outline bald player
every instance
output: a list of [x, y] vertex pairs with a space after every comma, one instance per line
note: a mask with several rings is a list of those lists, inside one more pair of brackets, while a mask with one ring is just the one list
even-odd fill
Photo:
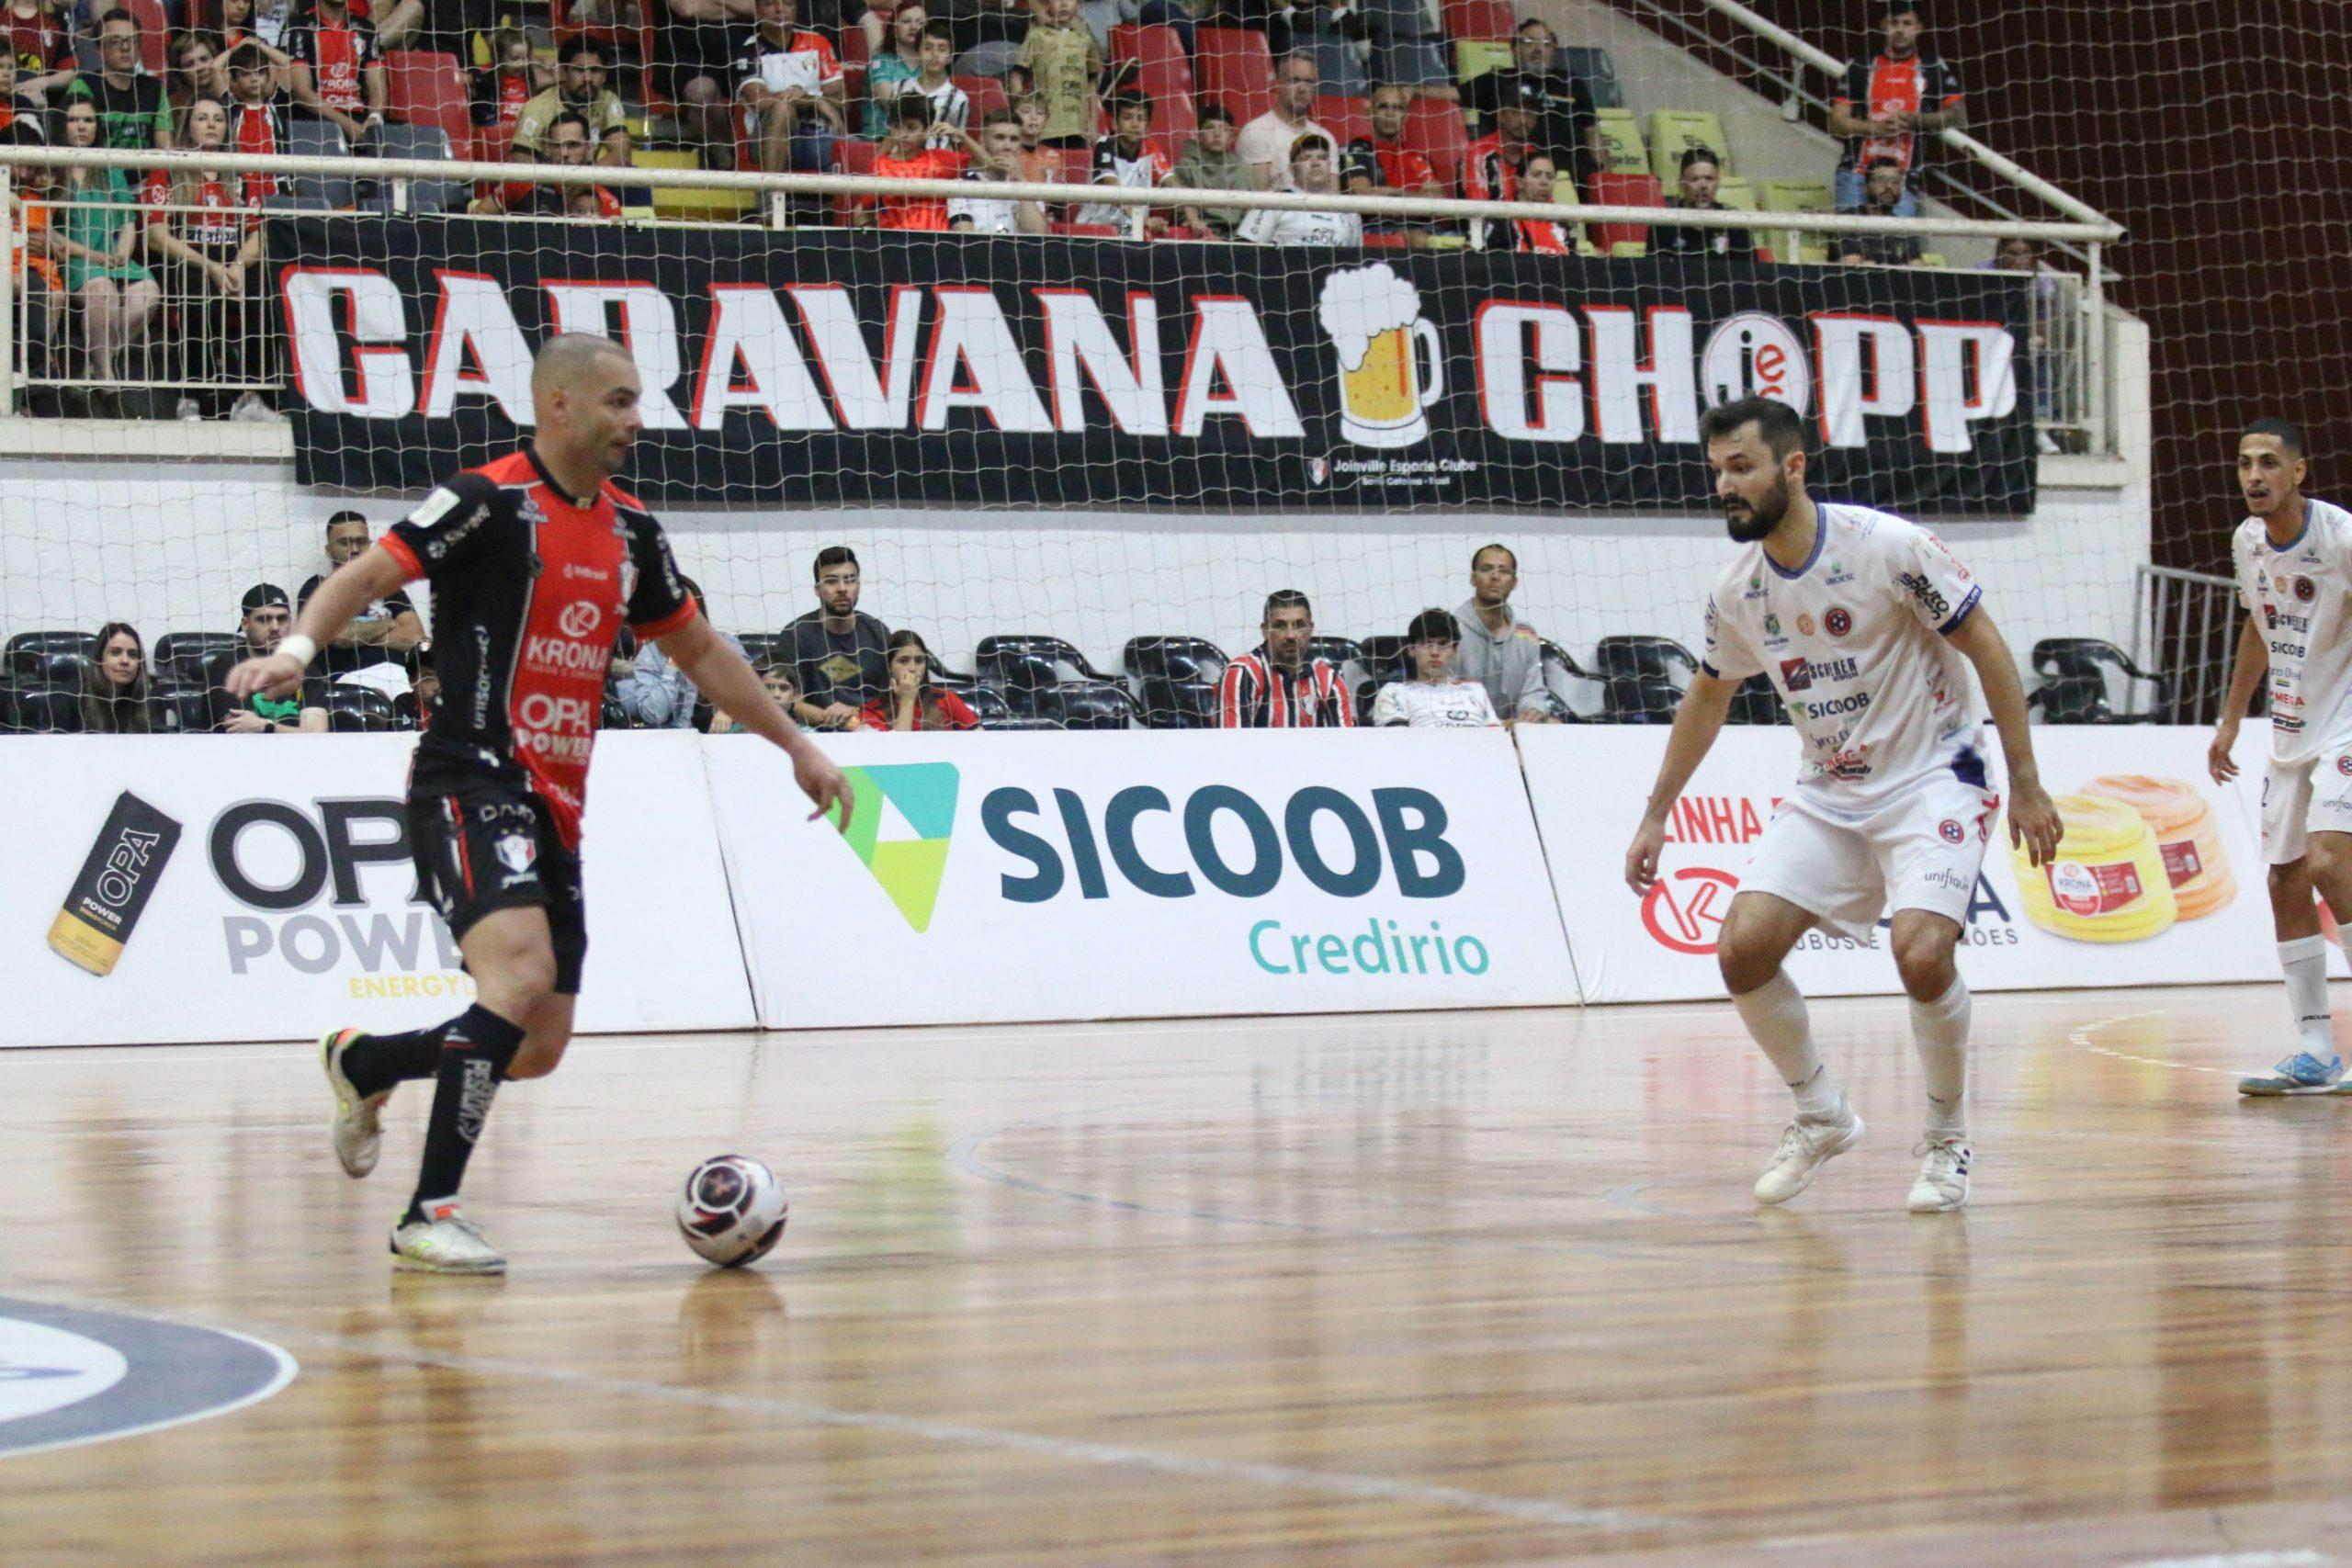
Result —
[[570, 1042], [586, 943], [579, 844], [585, 788], [607, 665], [621, 625], [659, 647], [710, 701], [792, 757], [796, 782], [821, 812], [839, 804], [845, 827], [854, 801], [843, 777], [775, 704], [748, 663], [716, 635], [684, 586], [662, 527], [639, 502], [612, 483], [641, 427], [639, 376], [628, 352], [606, 338], [568, 333], [550, 340], [533, 366], [536, 434], [520, 452], [451, 478], [364, 553], [324, 581], [276, 652], [240, 663], [226, 679], [232, 696], [294, 689], [311, 658], [360, 610], [417, 578], [430, 580], [441, 703], [414, 753], [406, 811], [418, 878], [455, 936], [478, 990], [475, 1004], [444, 1024], [391, 1035], [338, 1029], [322, 1039], [322, 1066], [334, 1099], [332, 1145], [349, 1176], [368, 1176], [380, 1154], [380, 1109], [401, 1080], [435, 1079], [418, 1183], [390, 1239], [394, 1268], [455, 1274], [503, 1274], [506, 1262], [458, 1208], [459, 1183], [502, 1081], [551, 1073]]

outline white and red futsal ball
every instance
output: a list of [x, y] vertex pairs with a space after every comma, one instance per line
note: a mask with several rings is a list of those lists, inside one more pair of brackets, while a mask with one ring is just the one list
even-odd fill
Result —
[[785, 1231], [789, 1206], [780, 1183], [771, 1169], [758, 1160], [738, 1155], [723, 1155], [705, 1160], [689, 1175], [675, 1207], [676, 1221], [686, 1244], [698, 1257], [721, 1267], [740, 1267], [759, 1259], [771, 1250]]

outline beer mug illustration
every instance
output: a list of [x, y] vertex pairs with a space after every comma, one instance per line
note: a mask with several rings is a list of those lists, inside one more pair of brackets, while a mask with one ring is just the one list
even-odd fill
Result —
[[[1443, 394], [1442, 344], [1434, 325], [1421, 319], [1418, 288], [1384, 263], [1334, 271], [1327, 276], [1320, 293], [1317, 318], [1339, 354], [1341, 434], [1355, 445], [1382, 448], [1408, 446], [1426, 439], [1430, 432], [1424, 411]], [[1426, 366], [1416, 349], [1416, 340], [1426, 348]]]

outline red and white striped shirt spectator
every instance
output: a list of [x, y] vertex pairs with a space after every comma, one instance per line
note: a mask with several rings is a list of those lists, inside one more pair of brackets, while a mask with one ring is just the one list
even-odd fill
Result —
[[1319, 658], [1288, 671], [1273, 662], [1263, 645], [1227, 665], [1217, 687], [1220, 728], [1354, 728], [1357, 724], [1353, 701], [1330, 661]]

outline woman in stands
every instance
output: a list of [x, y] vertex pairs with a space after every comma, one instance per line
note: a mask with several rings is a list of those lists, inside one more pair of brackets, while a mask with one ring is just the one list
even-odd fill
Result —
[[[227, 110], [220, 100], [208, 94], [190, 103], [178, 122], [178, 141], [190, 159], [150, 175], [143, 186], [150, 254], [157, 256], [180, 313], [183, 376], [197, 383], [251, 380], [248, 348], [255, 324], [248, 285], [257, 283], [265, 237], [256, 208], [242, 176], [200, 167], [200, 155], [224, 150], [228, 129]], [[179, 400], [182, 419], [220, 413], [228, 400], [218, 389]]]
[[97, 659], [84, 663], [80, 705], [81, 728], [89, 734], [146, 734], [153, 729], [150, 707], [151, 684], [140, 635], [126, 623], [106, 624], [97, 636]]
[[890, 636], [885, 648], [889, 682], [888, 690], [865, 707], [860, 716], [863, 728], [873, 730], [968, 730], [979, 728], [976, 714], [957, 694], [929, 683], [932, 658], [921, 635], [910, 629], [900, 629]]
[[863, 136], [878, 141], [888, 134], [888, 112], [900, 82], [913, 79], [921, 73], [921, 36], [929, 16], [924, 6], [916, 0], [905, 0], [893, 11], [884, 11], [888, 26], [887, 47], [880, 40], [874, 9], [861, 20], [869, 34], [871, 57], [866, 74]]
[[[133, 259], [142, 228], [136, 201], [120, 170], [76, 165], [60, 170], [51, 197], [57, 205], [51, 231], [50, 251], [63, 269], [68, 291], [81, 305], [87, 359], [86, 378], [96, 385], [84, 395], [90, 416], [119, 417], [122, 412], [115, 387], [123, 378], [122, 355], [142, 343], [162, 294], [149, 269]], [[94, 102], [76, 98], [63, 110], [64, 144], [85, 150], [97, 144], [98, 117]], [[72, 407], [76, 389], [68, 389], [69, 413], [79, 412]]]

